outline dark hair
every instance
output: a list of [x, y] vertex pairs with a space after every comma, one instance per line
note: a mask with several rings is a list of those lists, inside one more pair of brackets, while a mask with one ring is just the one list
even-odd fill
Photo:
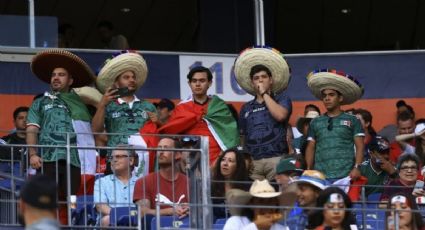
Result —
[[251, 80], [255, 74], [261, 71], [265, 71], [270, 77], [272, 77], [271, 70], [270, 72], [269, 68], [263, 65], [259, 64], [260, 65], [256, 65], [252, 67], [249, 74]]
[[103, 21], [100, 21], [97, 25], [98, 30], [99, 28], [104, 27], [110, 30], [114, 30], [114, 26], [113, 25], [110, 21], [105, 20], [101, 20]]
[[370, 111], [363, 109], [359, 108], [361, 109], [356, 109], [354, 112], [355, 116], [357, 114], [361, 115], [361, 116], [365, 122], [369, 122], [369, 127], [368, 125], [367, 129], [370, 135], [375, 136], [376, 136], [376, 132], [373, 127], [372, 124], [373, 117]]
[[16, 119], [19, 113], [24, 112], [28, 112], [29, 110], [29, 108], [24, 106], [20, 107], [19, 107], [14, 110], [13, 115], [13, 120], [17, 120]]
[[[316, 206], [318, 208], [323, 208], [329, 199], [330, 195], [336, 193], [342, 196], [346, 209], [344, 218], [341, 224], [342, 228], [349, 230], [351, 224], [355, 224], [355, 219], [353, 215], [350, 210], [352, 207], [352, 201], [344, 191], [337, 187], [329, 187], [322, 191], [321, 191], [317, 199]], [[310, 229], [314, 229], [319, 226], [323, 224], [324, 218], [324, 214], [323, 216], [324, 208], [319, 210], [315, 210], [309, 215], [308, 220], [309, 226], [306, 228]]]
[[213, 77], [212, 73], [211, 73], [210, 69], [203, 66], [195, 66], [197, 67], [193, 67], [189, 72], [187, 76], [187, 78], [190, 82], [191, 81], [194, 74], [199, 72], [203, 72], [207, 74], [208, 81], [212, 81]]
[[[419, 211], [419, 209], [415, 201], [414, 197], [410, 194], [409, 194], [401, 192], [395, 194], [390, 197], [387, 203], [387, 209], [392, 209], [391, 205], [391, 201], [393, 197], [398, 196], [402, 196], [406, 197], [408, 203], [412, 211], [412, 226], [417, 228], [413, 228], [419, 230], [420, 228], [421, 230], [424, 225], [424, 221], [423, 223], [422, 217]], [[389, 215], [391, 215], [391, 211], [386, 211], [386, 221]], [[385, 229], [389, 229], [387, 225]]]
[[73, 28], [75, 27], [70, 24], [66, 23], [65, 24], [61, 24], [58, 28], [58, 33], [62, 35], [64, 35], [67, 31], [67, 30], [71, 29], [75, 29]]
[[[235, 188], [244, 190], [248, 190], [249, 185], [243, 182], [249, 181], [248, 172], [245, 163], [245, 158], [243, 153], [237, 150], [237, 148], [230, 148], [223, 152], [218, 158], [213, 169], [212, 181], [211, 191], [212, 189], [212, 196], [217, 197], [224, 197], [225, 193], [225, 186], [223, 182], [226, 180], [222, 174], [220, 164], [226, 154], [230, 152], [234, 152], [236, 161], [236, 167], [235, 171], [229, 180], [231, 181], [231, 188]], [[238, 183], [232, 183], [234, 182], [240, 182]]]
[[420, 163], [419, 157], [414, 154], [411, 154], [405, 153], [401, 155], [400, 155], [398, 159], [397, 166], [397, 168], [399, 171], [401, 166], [404, 162], [409, 161], [414, 161], [416, 163], [417, 167], [418, 170], [421, 164]]
[[407, 111], [402, 111], [404, 112], [399, 113], [397, 117], [397, 122], [402, 121], [413, 120], [414, 118], [413, 114], [411, 112]]
[[403, 100], [399, 100], [398, 102], [397, 100], [396, 107], [399, 108], [403, 106], [406, 106], [407, 105], [405, 101]]
[[415, 113], [413, 107], [410, 105], [406, 105], [407, 110], [412, 114], [413, 118], [415, 118]]
[[319, 107], [313, 104], [307, 104], [304, 108], [304, 115], [308, 114], [306, 112], [307, 108], [311, 108], [318, 112], [320, 116], [321, 113]]
[[181, 148], [182, 148], [182, 142], [178, 139], [180, 138], [169, 136], [162, 136], [160, 137], [158, 142], [163, 139], [169, 139], [173, 140], [174, 144], [174, 148], [178, 149]]

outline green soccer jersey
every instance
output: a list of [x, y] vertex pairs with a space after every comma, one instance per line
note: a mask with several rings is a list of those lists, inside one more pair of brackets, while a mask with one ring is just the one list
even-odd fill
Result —
[[325, 115], [313, 119], [310, 125], [308, 136], [308, 140], [315, 140], [314, 169], [321, 171], [325, 174], [327, 178], [334, 179], [346, 177], [352, 169], [355, 162], [355, 153], [354, 138], [358, 136], [365, 136], [359, 120], [354, 116], [346, 113], [342, 113], [335, 117], [329, 117]]
[[[35, 100], [32, 104], [29, 110], [27, 120], [27, 124], [39, 127], [40, 131], [38, 138], [38, 145], [53, 145], [59, 147], [45, 148], [39, 148], [38, 155], [40, 155], [44, 162], [53, 162], [59, 160], [66, 160], [66, 156], [67, 151], [65, 147], [67, 144], [67, 133], [69, 133], [71, 146], [76, 146], [76, 136], [73, 128], [71, 115], [69, 110], [64, 101], [63, 101], [54, 95], [46, 94], [44, 96]], [[70, 148], [70, 154], [71, 164], [77, 167], [80, 167], [80, 162], [78, 152], [76, 148]]]
[[115, 133], [108, 136], [108, 143], [107, 145], [112, 147], [121, 144], [128, 144], [128, 139], [131, 135], [139, 133], [139, 129], [144, 126], [145, 122], [148, 121], [149, 117], [147, 111], [156, 113], [156, 109], [153, 104], [145, 100], [140, 100], [136, 98], [133, 103], [132, 107], [130, 108], [129, 104], [119, 100], [114, 101], [109, 103], [106, 108], [105, 123], [106, 131], [109, 133]]
[[[368, 185], [365, 190], [366, 194], [366, 197], [374, 193], [381, 193], [383, 192], [383, 188], [382, 186], [387, 183], [385, 182], [387, 181], [389, 176], [388, 175], [385, 171], [376, 171], [374, 170], [370, 161], [364, 161], [360, 167], [361, 175], [367, 177], [368, 181], [366, 185]], [[376, 185], [376, 187], [373, 186]]]

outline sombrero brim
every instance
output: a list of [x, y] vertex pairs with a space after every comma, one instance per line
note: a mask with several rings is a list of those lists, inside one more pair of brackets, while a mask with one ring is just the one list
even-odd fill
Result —
[[98, 90], [103, 94], [107, 88], [112, 86], [119, 75], [127, 71], [131, 71], [135, 74], [136, 78], [136, 88], [139, 89], [144, 83], [147, 77], [148, 70], [146, 62], [143, 57], [139, 54], [135, 53], [126, 53], [119, 55], [107, 62], [105, 66], [100, 71], [96, 81], [96, 85]]
[[234, 207], [237, 205], [247, 205], [251, 199], [252, 197], [249, 192], [244, 191], [239, 189], [230, 189], [230, 190], [226, 192], [226, 201], [228, 205], [229, 203], [229, 211], [231, 215], [240, 215], [243, 208], [241, 207]]
[[265, 66], [271, 71], [273, 81], [272, 88], [273, 93], [279, 93], [286, 89], [289, 83], [290, 79], [290, 71], [289, 67], [287, 63], [280, 52], [274, 49], [270, 48], [250, 48], [243, 51], [235, 61], [234, 71], [238, 84], [247, 92], [252, 95], [256, 95], [256, 92], [252, 85], [251, 80], [249, 73], [250, 73], [252, 67], [260, 64]]
[[271, 198], [276, 197], [282, 194], [280, 193], [282, 192], [265, 192], [261, 193], [251, 194], [253, 197], [264, 198]]
[[321, 94], [323, 90], [327, 89], [331, 89], [335, 90], [339, 92], [343, 95], [343, 100], [341, 104], [345, 105], [354, 103], [356, 101], [361, 98], [364, 92], [363, 88], [355, 82], [347, 77], [336, 73], [330, 72], [320, 72], [316, 73], [310, 73], [307, 78], [307, 83], [313, 95], [317, 98], [321, 100]]
[[31, 64], [31, 69], [34, 74], [41, 80], [49, 84], [50, 84], [51, 76], [52, 73], [55, 68], [64, 68], [72, 75], [73, 79], [73, 83], [71, 86], [72, 88], [77, 87], [82, 87], [90, 84], [94, 82], [95, 78], [94, 74], [90, 67], [80, 58], [76, 55], [65, 50], [59, 49], [50, 49], [37, 53], [33, 58]]
[[92, 87], [85, 86], [85, 87], [78, 88], [74, 88], [74, 91], [79, 95], [83, 102], [87, 105], [91, 105], [97, 107], [97, 105], [100, 101], [102, 98], [102, 94], [96, 89]]

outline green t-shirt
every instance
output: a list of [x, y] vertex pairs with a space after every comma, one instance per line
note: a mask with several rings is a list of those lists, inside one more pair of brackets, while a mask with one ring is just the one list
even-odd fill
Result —
[[[66, 160], [66, 153], [67, 137], [66, 133], [70, 133], [70, 142], [72, 146], [76, 146], [76, 136], [73, 128], [71, 114], [64, 101], [53, 95], [46, 95], [37, 99], [32, 104], [29, 110], [27, 120], [27, 124], [35, 125], [39, 127], [40, 131], [38, 138], [38, 145], [53, 145], [59, 147], [45, 148], [39, 148], [38, 155], [46, 162], [53, 162], [59, 160]], [[78, 152], [76, 148], [71, 148], [70, 152], [71, 164], [77, 167], [80, 167], [80, 162]]]
[[115, 134], [108, 135], [108, 141], [107, 145], [111, 147], [115, 146], [119, 144], [128, 144], [128, 139], [131, 135], [139, 133], [139, 129], [144, 126], [145, 122], [149, 119], [148, 115], [146, 111], [148, 111], [156, 113], [156, 109], [153, 104], [145, 100], [134, 100], [131, 110], [128, 104], [124, 102], [120, 104], [117, 100], [109, 103], [106, 108], [105, 123], [106, 131], [109, 133], [117, 133]]
[[[365, 187], [366, 197], [374, 193], [381, 193], [383, 192], [383, 188], [382, 186], [387, 183], [388, 178], [388, 174], [384, 171], [382, 171], [378, 172], [373, 169], [371, 164], [370, 161], [366, 161], [364, 162], [363, 162], [360, 168], [360, 169], [362, 176], [365, 176], [368, 180], [368, 181], [366, 185], [369, 185]], [[381, 187], [375, 187], [372, 185], [377, 185]]]
[[307, 140], [315, 140], [314, 169], [318, 170], [324, 173], [327, 178], [334, 179], [346, 177], [352, 169], [355, 162], [355, 155], [354, 138], [358, 136], [365, 136], [359, 120], [355, 116], [345, 113], [341, 113], [340, 115], [331, 118], [326, 115], [320, 116], [311, 121]]

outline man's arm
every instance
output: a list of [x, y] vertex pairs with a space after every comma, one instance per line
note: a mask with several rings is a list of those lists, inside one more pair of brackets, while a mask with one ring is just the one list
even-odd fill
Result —
[[112, 94], [118, 90], [118, 89], [111, 90], [110, 86], [106, 91], [101, 100], [98, 104], [96, 112], [92, 120], [92, 131], [95, 133], [101, 133], [104, 131], [104, 127], [105, 113], [106, 107], [109, 103], [110, 102], [118, 97], [118, 95], [114, 95]]
[[96, 204], [95, 206], [97, 211], [103, 216], [109, 215], [111, 210], [112, 209], [108, 206], [110, 205], [104, 204]]
[[[140, 208], [142, 217], [143, 216], [146, 215], [156, 215], [156, 209], [155, 207], [151, 208], [151, 205], [149, 200], [147, 199], [143, 199], [136, 201], [136, 203]], [[160, 209], [160, 215], [174, 215], [174, 211], [172, 207], [170, 208], [168, 208]]]
[[279, 122], [283, 122], [284, 120], [288, 118], [289, 114], [289, 110], [278, 103], [267, 93], [262, 95], [265, 102], [266, 106], [274, 119]]
[[[26, 129], [27, 134], [26, 135], [26, 141], [28, 145], [37, 145], [38, 141], [38, 137], [39, 127], [38, 127], [34, 125], [29, 125]], [[32, 168], [37, 169], [41, 167], [41, 159], [39, 155], [37, 153], [37, 148], [35, 147], [29, 147], [28, 150], [28, 155], [30, 163], [30, 165]]]
[[307, 166], [307, 169], [312, 170], [314, 166], [314, 162], [315, 146], [315, 140], [309, 140], [307, 144], [305, 155], [306, 162]]
[[363, 161], [364, 149], [364, 137], [362, 136], [356, 136], [355, 138], [354, 136], [355, 151], [356, 149], [355, 156], [355, 166], [358, 166], [352, 169], [350, 173], [350, 177], [354, 180], [358, 179], [361, 175], [361, 173], [358, 167], [359, 166], [360, 166]]

